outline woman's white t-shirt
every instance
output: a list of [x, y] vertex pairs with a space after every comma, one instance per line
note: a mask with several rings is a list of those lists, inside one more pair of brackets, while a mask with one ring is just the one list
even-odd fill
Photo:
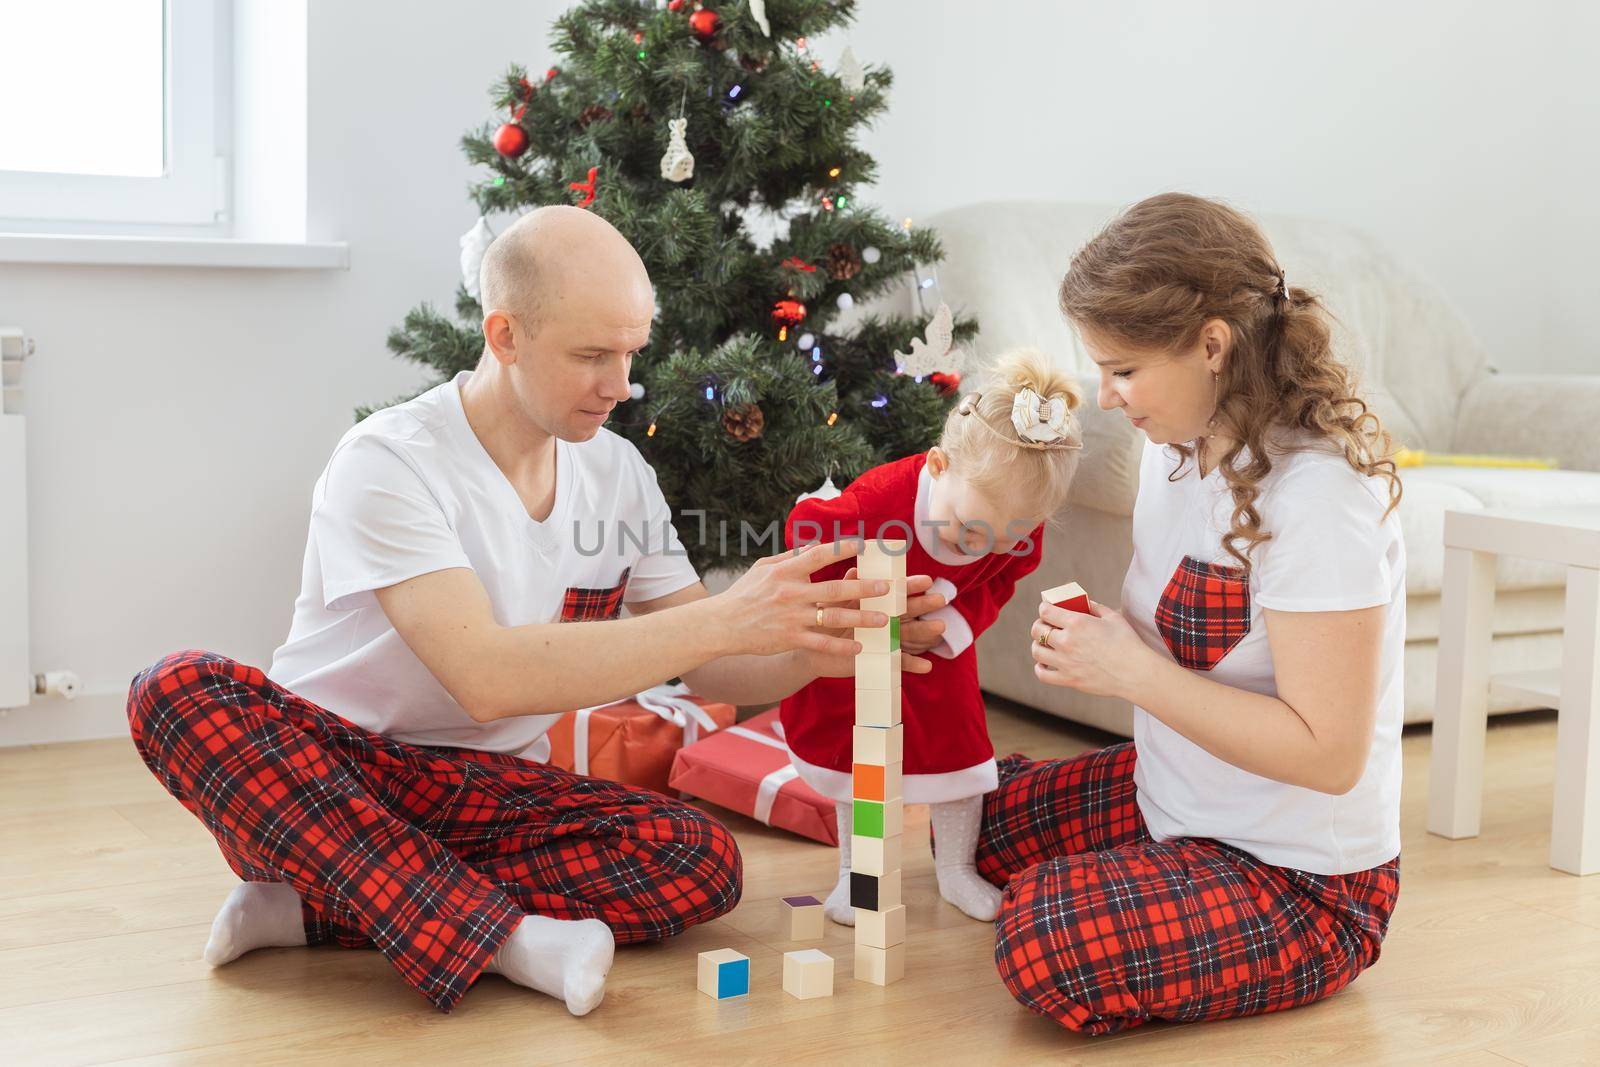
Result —
[[428, 573], [451, 568], [470, 568], [484, 585], [497, 623], [507, 626], [616, 617], [623, 603], [647, 601], [676, 592], [698, 580], [673, 527], [654, 472], [630, 442], [605, 429], [584, 443], [557, 441], [555, 502], [547, 519], [536, 522], [472, 430], [459, 397], [470, 370], [410, 401], [373, 414], [344, 435], [315, 486], [302, 580], [287, 641], [275, 652], [267, 675], [288, 690], [366, 729], [409, 743], [519, 753], [538, 760], [549, 757], [544, 734], [559, 715], [527, 715], [479, 723], [463, 710], [392, 628], [373, 591]]
[[1134, 555], [1122, 589], [1122, 611], [1146, 644], [1221, 684], [1276, 697], [1277, 689], [1263, 611], [1341, 611], [1385, 606], [1375, 734], [1364, 774], [1349, 794], [1332, 795], [1254, 775], [1213, 756], [1143, 709], [1134, 708], [1137, 800], [1153, 838], [1206, 837], [1241, 849], [1268, 863], [1326, 875], [1360, 872], [1391, 860], [1399, 853], [1405, 604], [1405, 550], [1397, 514], [1387, 514], [1387, 483], [1353, 470], [1341, 454], [1319, 449], [1278, 454], [1255, 503], [1270, 538], [1255, 549], [1248, 578], [1221, 546], [1232, 512], [1232, 497], [1219, 471], [1200, 478], [1191, 457], [1181, 478], [1169, 481], [1178, 455], [1165, 446], [1145, 443], [1133, 523]]

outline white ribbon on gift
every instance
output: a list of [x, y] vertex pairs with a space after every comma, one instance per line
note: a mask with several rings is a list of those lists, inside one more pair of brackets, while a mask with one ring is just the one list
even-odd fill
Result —
[[[798, 770], [790, 763], [766, 775], [759, 784], [752, 816], [764, 824], [770, 825], [772, 808], [778, 794], [784, 786], [798, 777]], [[789, 750], [783, 741], [769, 737], [741, 726], [730, 726], [725, 732], [783, 751], [787, 754]], [[774, 724], [774, 729], [781, 732], [781, 724]]]
[[579, 710], [575, 713], [573, 739], [573, 763], [576, 774], [589, 774], [589, 725], [591, 716], [594, 711], [632, 700], [645, 709], [673, 724], [683, 731], [683, 744], [688, 745], [698, 740], [701, 732], [710, 733], [717, 730], [717, 723], [703, 708], [688, 697], [690, 690], [686, 684], [676, 683], [655, 686], [634, 695], [605, 704]]

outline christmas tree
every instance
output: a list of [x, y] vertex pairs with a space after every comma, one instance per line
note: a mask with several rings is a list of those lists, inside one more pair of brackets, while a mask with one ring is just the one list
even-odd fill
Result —
[[[485, 217], [558, 202], [584, 205], [610, 221], [637, 248], [655, 284], [658, 310], [649, 345], [634, 358], [634, 400], [617, 408], [609, 427], [634, 442], [655, 470], [696, 568], [747, 563], [782, 546], [758, 540], [805, 493], [830, 477], [841, 486], [871, 466], [925, 449], [936, 441], [959, 379], [951, 362], [929, 376], [926, 360], [900, 374], [895, 354], [929, 328], [930, 308], [909, 317], [866, 316], [848, 334], [829, 329], [840, 313], [897, 285], [916, 284], [943, 255], [932, 231], [894, 222], [857, 201], [854, 189], [874, 179], [876, 163], [854, 143], [859, 130], [884, 110], [892, 74], [882, 67], [861, 67], [847, 49], [833, 68], [813, 53], [806, 40], [851, 21], [854, 0], [738, 0], [719, 7], [676, 0], [587, 0], [555, 20], [552, 43], [562, 60], [540, 79], [515, 66], [491, 92], [499, 118], [462, 138], [465, 154], [486, 172], [471, 194]], [[394, 353], [434, 368], [441, 381], [476, 365], [483, 348], [474, 264], [493, 232], [482, 218], [463, 240], [465, 276], [452, 320], [424, 304], [388, 337]], [[956, 319], [953, 340], [970, 339], [977, 324]], [[763, 223], [777, 235], [761, 241], [751, 232]]]

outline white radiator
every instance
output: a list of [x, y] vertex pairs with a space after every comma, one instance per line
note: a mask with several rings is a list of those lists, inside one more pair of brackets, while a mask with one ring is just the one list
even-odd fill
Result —
[[33, 688], [29, 650], [28, 617], [29, 613], [25, 425], [22, 409], [22, 363], [29, 345], [19, 330], [0, 327], [0, 443], [0, 708], [26, 706]]

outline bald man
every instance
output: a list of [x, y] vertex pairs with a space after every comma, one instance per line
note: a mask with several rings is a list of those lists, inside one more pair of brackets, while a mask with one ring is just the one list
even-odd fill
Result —
[[[747, 704], [779, 700], [819, 676], [853, 674], [852, 627], [888, 625], [885, 615], [856, 609], [884, 583], [849, 580], [812, 584], [811, 573], [837, 559], [841, 546], [823, 545], [759, 562], [723, 593], [710, 596], [684, 555], [654, 474], [631, 443], [603, 428], [611, 409], [628, 398], [631, 358], [649, 340], [654, 304], [648, 274], [633, 248], [603, 219], [573, 207], [548, 207], [526, 214], [490, 245], [481, 268], [484, 349], [476, 368], [404, 404], [376, 413], [343, 435], [314, 489], [303, 576], [289, 635], [265, 672], [212, 653], [188, 650], [165, 658], [133, 679], [128, 712], [136, 748], [165, 787], [206, 824], [241, 881], [215, 919], [204, 958], [219, 966], [254, 948], [322, 943], [380, 949], [409, 984], [447, 1012], [484, 971], [556, 997], [579, 1016], [599, 1005], [616, 944], [660, 939], [731, 910], [741, 895], [741, 857], [728, 831], [706, 814], [656, 793], [551, 769], [545, 733], [563, 711], [615, 701], [676, 676], [711, 698]], [[939, 606], [938, 597], [912, 597], [914, 615]], [[924, 660], [905, 656], [905, 670], [927, 671]]]

